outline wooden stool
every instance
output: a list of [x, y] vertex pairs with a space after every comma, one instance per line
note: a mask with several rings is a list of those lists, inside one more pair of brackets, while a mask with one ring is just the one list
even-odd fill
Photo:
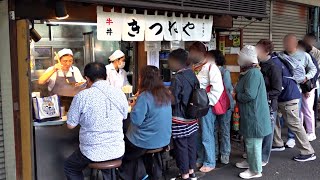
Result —
[[[116, 179], [119, 179], [117, 171], [117, 167], [118, 168], [121, 166], [122, 162], [122, 160], [113, 160], [109, 161], [99, 162], [94, 162], [89, 164], [88, 167], [92, 169], [91, 174], [90, 180], [98, 180], [99, 176], [99, 172], [102, 170], [111, 170], [112, 179], [114, 177], [116, 177]], [[96, 174], [94, 176], [93, 170], [96, 170]]]

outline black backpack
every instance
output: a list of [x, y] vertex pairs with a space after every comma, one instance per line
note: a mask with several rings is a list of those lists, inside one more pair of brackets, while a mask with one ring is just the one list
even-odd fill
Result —
[[315, 65], [317, 69], [317, 73], [316, 74], [313, 78], [309, 80], [305, 83], [304, 84], [300, 84], [300, 89], [301, 87], [302, 93], [304, 93], [309, 92], [315, 88], [316, 88], [316, 84], [319, 76], [319, 71], [320, 73], [319, 69], [318, 64], [316, 60], [313, 55], [312, 55], [309, 53], [308, 53], [311, 57], [314, 65]]
[[196, 119], [206, 116], [210, 108], [209, 103], [209, 99], [206, 90], [201, 88], [199, 82], [196, 83], [195, 86], [189, 81], [190, 80], [183, 75], [182, 75], [188, 82], [191, 86], [193, 89], [191, 96], [189, 99], [189, 101], [186, 110], [186, 116], [191, 119]]

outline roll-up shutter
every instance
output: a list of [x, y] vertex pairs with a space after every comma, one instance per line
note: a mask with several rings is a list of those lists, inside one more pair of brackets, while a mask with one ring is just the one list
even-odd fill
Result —
[[[243, 15], [249, 17], [266, 17], [265, 11], [266, 7], [266, 0], [205, 0], [147, 0], [149, 1], [143, 0], [75, 0], [78, 2], [90, 2], [123, 7], [148, 9], [169, 11], [180, 12], [200, 13], [209, 14], [216, 14], [239, 15]], [[76, 1], [74, 0], [68, 0], [71, 1]]]
[[5, 158], [4, 153], [4, 144], [3, 127], [3, 123], [2, 108], [2, 104], [1, 87], [1, 83], [0, 85], [0, 180], [5, 180], [6, 178], [5, 173], [6, 175], [5, 170], [5, 161], [4, 156]]
[[305, 35], [307, 31], [308, 13], [308, 9], [306, 6], [288, 3], [289, 2], [284, 2], [274, 1], [273, 5], [272, 22], [272, 40], [274, 43], [275, 47], [275, 51], [279, 51], [283, 50], [283, 44], [282, 42], [285, 35], [289, 33], [293, 33], [297, 35], [298, 39], [302, 39], [304, 35]]
[[270, 12], [270, 1], [267, 1], [265, 14], [266, 13], [268, 17], [261, 20], [253, 19], [250, 20], [242, 16], [233, 19], [233, 27], [237, 29], [238, 28], [243, 28], [243, 39], [244, 45], [254, 45], [261, 39], [269, 39], [270, 37], [270, 20], [269, 16]]

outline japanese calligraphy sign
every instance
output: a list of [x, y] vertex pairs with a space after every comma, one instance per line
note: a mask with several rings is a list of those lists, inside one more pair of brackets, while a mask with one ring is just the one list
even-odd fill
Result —
[[200, 18], [196, 17], [196, 18], [177, 16], [172, 12], [172, 16], [168, 17], [166, 13], [163, 17], [163, 15], [147, 15], [147, 13], [143, 14], [145, 15], [135, 13], [131, 14], [125, 14], [124, 9], [122, 13], [107, 12], [103, 12], [103, 8], [99, 6], [97, 8], [97, 36], [98, 40], [113, 41], [160, 41], [166, 40], [167, 41], [210, 41], [212, 33], [213, 17], [207, 18], [208, 17]]
[[169, 41], [181, 41], [182, 23], [182, 17], [176, 17], [174, 13], [173, 13], [172, 17], [167, 17], [167, 21], [168, 25], [167, 29], [165, 29], [164, 34], [164, 40]]
[[166, 16], [153, 15], [149, 15], [145, 17], [147, 18], [146, 19], [145, 40], [148, 41], [163, 41], [164, 33], [168, 28], [168, 25]]
[[122, 40], [125, 41], [144, 41], [145, 29], [145, 15], [131, 14], [125, 14], [124, 17], [122, 28]]
[[121, 31], [123, 23], [122, 22], [123, 20], [122, 15], [121, 13], [107, 12], [103, 12], [103, 8], [101, 7], [97, 7], [97, 38], [98, 40], [111, 41], [121, 41], [121, 35], [122, 35]]

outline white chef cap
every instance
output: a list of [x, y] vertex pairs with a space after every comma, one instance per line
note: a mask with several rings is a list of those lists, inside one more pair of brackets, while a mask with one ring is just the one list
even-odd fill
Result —
[[58, 54], [59, 58], [63, 57], [61, 56], [69, 55], [73, 56], [73, 53], [71, 49], [63, 49], [59, 51]]
[[120, 50], [116, 50], [109, 58], [110, 61], [112, 62], [116, 60], [125, 56], [125, 54]]

